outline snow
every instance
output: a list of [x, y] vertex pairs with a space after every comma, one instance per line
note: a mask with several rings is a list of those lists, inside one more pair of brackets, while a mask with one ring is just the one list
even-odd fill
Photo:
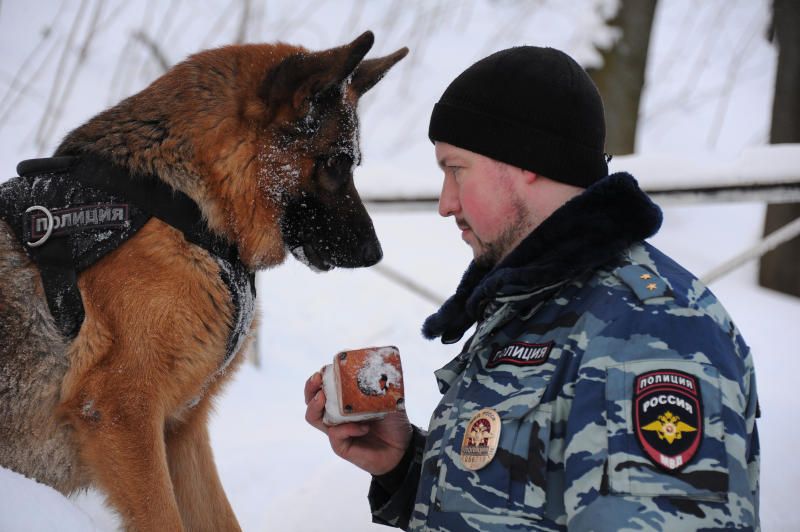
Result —
[[[218, 400], [211, 426], [212, 445], [223, 484], [244, 531], [387, 530], [370, 523], [366, 498], [369, 475], [335, 457], [324, 436], [304, 422], [304, 380], [344, 348], [396, 344], [402, 354], [406, 409], [413, 422], [425, 426], [440, 396], [432, 372], [457, 354], [459, 347], [425, 341], [418, 330], [435, 306], [387, 279], [377, 268], [316, 274], [292, 259], [257, 276], [261, 317], [257, 342], [260, 366], [244, 364]], [[297, 1], [268, 3], [266, 28], [258, 39], [299, 42], [315, 49], [342, 44], [369, 27], [377, 34], [372, 58], [408, 45], [412, 52], [360, 102], [362, 165], [355, 173], [361, 195], [438, 195], [441, 181], [426, 132], [430, 109], [450, 80], [473, 61], [499, 48], [516, 44], [552, 45], [573, 53], [584, 65], [593, 60], [588, 42], [601, 28], [593, 4], [609, 14], [612, 2], [568, 4], [542, 0], [524, 11], [511, 2], [407, 2], [396, 12], [379, 2], [326, 3]], [[710, 177], [721, 180], [781, 179], [798, 166], [796, 147], [761, 148], [767, 139], [776, 54], [761, 36], [768, 25], [767, 1], [659, 1], [635, 157], [615, 157], [610, 168], [630, 171], [646, 186], [704, 183]], [[140, 23], [162, 32], [170, 61], [202, 48], [222, 43], [205, 37], [230, 1], [207, 0], [202, 11], [181, 3], [169, 21], [164, 15], [168, 3], [129, 2], [110, 9], [57, 125], [58, 134], [46, 144], [35, 143], [56, 63], [33, 75], [41, 60], [65, 41], [69, 24], [54, 25], [43, 45], [31, 53], [52, 20], [71, 20], [75, 6], [70, 4], [56, 18], [57, 4], [31, 9], [25, 2], [4, 2], [0, 11], [0, 46], [5, 58], [0, 74], [0, 161], [8, 177], [19, 160], [49, 153], [60, 135], [151, 79], [155, 72], [133, 45], [120, 57], [123, 41]], [[800, 339], [800, 300], [756, 286], [756, 264], [752, 262], [711, 285], [753, 349], [762, 411], [759, 427], [762, 449], [761, 512], [764, 531], [800, 530], [795, 501], [800, 474], [795, 445], [800, 439], [800, 397], [795, 392], [800, 360], [795, 355]], [[471, 256], [453, 224], [430, 209], [398, 212], [375, 210], [372, 215], [384, 252], [384, 263], [445, 298], [452, 293]], [[702, 275], [760, 238], [764, 204], [667, 206], [663, 230], [651, 241], [695, 273]], [[0, 469], [0, 530], [113, 531], [120, 523], [94, 490], [68, 499], [49, 488]], [[109, 77], [122, 64], [128, 73], [110, 83]], [[279, 169], [292, 179], [292, 166]], [[304, 12], [302, 23], [293, 12]], [[21, 70], [21, 82], [11, 82]]]
[[749, 147], [733, 157], [709, 154], [688, 156], [680, 153], [654, 153], [630, 155], [614, 157], [609, 164], [610, 171], [626, 171], [640, 177], [640, 184], [650, 190], [698, 187], [699, 183], [703, 186], [727, 186], [757, 184], [800, 183], [800, 144], [781, 144]]
[[[90, 516], [76, 504], [64, 498], [59, 492], [48, 486], [36, 482], [9, 470], [0, 467], [0, 531], [54, 531], [65, 530], [64, 525], [68, 526], [70, 530], [96, 531], [100, 530]], [[46, 507], [48, 511], [41, 511]]]
[[365, 393], [371, 395], [385, 395], [388, 388], [392, 386], [396, 387], [402, 385], [402, 376], [399, 370], [392, 365], [388, 357], [395, 357], [397, 352], [394, 348], [382, 348], [369, 351], [368, 355], [357, 375], [358, 386]]
[[303, 264], [313, 271], [317, 273], [324, 273], [325, 270], [320, 269], [313, 265], [309, 259], [303, 246], [296, 246], [289, 250], [292, 256], [299, 262]]

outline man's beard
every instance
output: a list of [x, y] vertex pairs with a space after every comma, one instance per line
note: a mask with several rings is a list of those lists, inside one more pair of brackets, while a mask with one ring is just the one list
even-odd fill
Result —
[[527, 221], [527, 212], [521, 200], [517, 198], [513, 203], [512, 221], [502, 233], [491, 242], [485, 242], [479, 241], [483, 249], [482, 253], [474, 259], [476, 265], [482, 268], [490, 269], [497, 265], [519, 242], [525, 236], [530, 232], [530, 227]]

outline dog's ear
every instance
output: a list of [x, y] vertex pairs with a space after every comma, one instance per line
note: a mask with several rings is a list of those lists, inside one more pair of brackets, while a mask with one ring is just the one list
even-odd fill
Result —
[[404, 47], [389, 55], [379, 58], [366, 60], [360, 63], [356, 69], [352, 77], [351, 86], [356, 93], [360, 96], [373, 87], [376, 83], [382, 79], [389, 69], [406, 56], [408, 52], [408, 48]]
[[297, 110], [307, 101], [344, 81], [355, 69], [373, 44], [375, 36], [368, 30], [349, 44], [319, 52], [300, 53], [289, 56], [267, 73], [260, 89], [259, 94], [271, 110], [286, 104]]

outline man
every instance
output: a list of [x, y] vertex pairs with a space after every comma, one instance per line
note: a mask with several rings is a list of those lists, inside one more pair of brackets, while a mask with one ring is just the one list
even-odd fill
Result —
[[327, 434], [335, 453], [374, 475], [369, 497], [374, 521], [411, 530], [641, 530], [758, 529], [759, 446], [755, 423], [757, 404], [751, 352], [719, 302], [695, 277], [643, 240], [659, 230], [662, 214], [627, 173], [608, 175], [603, 152], [605, 128], [601, 98], [587, 74], [568, 56], [554, 49], [519, 47], [498, 52], [472, 65], [451, 83], [432, 112], [429, 134], [445, 177], [438, 208], [442, 216], [453, 216], [474, 256], [454, 296], [424, 323], [423, 334], [452, 344], [477, 322], [460, 355], [436, 373], [443, 398], [431, 417], [427, 433], [411, 426], [403, 414], [376, 422], [328, 427], [321, 423], [324, 401], [318, 373], [306, 383], [307, 421]]

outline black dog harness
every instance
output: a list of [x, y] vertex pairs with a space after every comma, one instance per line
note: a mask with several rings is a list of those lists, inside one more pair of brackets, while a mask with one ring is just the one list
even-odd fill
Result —
[[0, 218], [7, 222], [40, 271], [49, 308], [57, 326], [66, 338], [75, 338], [84, 318], [84, 310], [77, 282], [78, 274], [118, 247], [137, 232], [153, 216], [180, 230], [188, 241], [207, 250], [218, 263], [221, 277], [231, 294], [235, 319], [228, 338], [226, 354], [219, 371], [224, 370], [238, 350], [249, 329], [254, 314], [255, 292], [254, 276], [241, 261], [237, 248], [211, 233], [203, 219], [196, 203], [183, 193], [175, 191], [157, 177], [132, 175], [126, 169], [98, 156], [58, 157], [22, 161], [17, 168], [19, 176], [0, 185]]

